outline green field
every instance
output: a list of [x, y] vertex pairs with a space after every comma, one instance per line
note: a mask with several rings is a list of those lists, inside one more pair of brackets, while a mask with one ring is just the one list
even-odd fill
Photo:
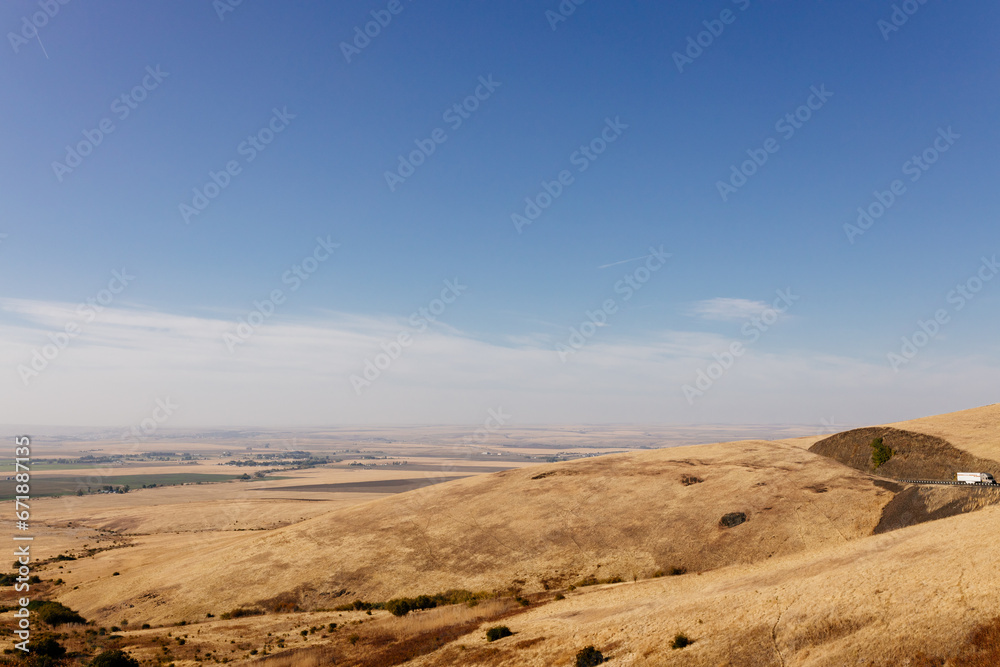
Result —
[[[133, 475], [100, 475], [91, 467], [92, 475], [84, 474], [73, 476], [46, 477], [44, 474], [32, 473], [30, 484], [30, 497], [62, 495], [75, 495], [78, 489], [82, 489], [86, 494], [89, 485], [91, 491], [96, 492], [104, 485], [119, 486], [128, 485], [133, 489], [141, 488], [143, 484], [174, 485], [189, 483], [223, 482], [235, 479], [240, 475], [188, 473], [141, 474]], [[4, 484], [0, 489], [0, 500], [14, 499], [16, 480], [4, 480]]]

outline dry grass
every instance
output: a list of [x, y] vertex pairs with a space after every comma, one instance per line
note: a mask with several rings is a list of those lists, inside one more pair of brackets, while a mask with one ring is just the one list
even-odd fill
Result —
[[[89, 618], [107, 618], [126, 613], [131, 621], [159, 623], [204, 616], [205, 612], [251, 605], [284, 592], [294, 593], [301, 607], [329, 607], [354, 598], [376, 601], [452, 589], [503, 590], [515, 585], [528, 592], [559, 588], [589, 576], [604, 580], [618, 577], [630, 581], [676, 565], [694, 573], [738, 563], [752, 563], [831, 544], [839, 544], [871, 534], [892, 494], [876, 486], [869, 477], [792, 445], [753, 441], [620, 454], [474, 477], [331, 512], [282, 529], [257, 533], [214, 533], [136, 537], [136, 547], [95, 556], [63, 575], [72, 589], [61, 597]], [[746, 512], [749, 521], [735, 528], [719, 529], [718, 520], [729, 512]], [[685, 486], [685, 474], [705, 481]], [[109, 568], [121, 571], [122, 577], [107, 578]], [[559, 474], [533, 479], [547, 470]]]
[[[614, 455], [466, 479], [354, 506], [283, 500], [266, 490], [267, 500], [215, 496], [222, 485], [174, 488], [169, 503], [156, 504], [154, 494], [136, 494], [137, 507], [112, 506], [118, 497], [72, 506], [86, 525], [146, 531], [125, 547], [43, 569], [43, 578], [65, 578], [53, 596], [103, 625], [162, 623], [170, 627], [125, 633], [124, 646], [151, 660], [173, 622], [187, 619], [188, 644], [172, 648], [178, 667], [194, 667], [194, 647], [232, 660], [284, 667], [330, 664], [381, 667], [395, 664], [541, 666], [571, 663], [577, 650], [592, 643], [616, 664], [639, 666], [895, 665], [997, 665], [1000, 601], [994, 590], [1000, 555], [991, 543], [1000, 523], [1000, 506], [871, 536], [879, 525], [905, 526], [907, 512], [930, 519], [973, 510], [996, 500], [987, 493], [958, 497], [965, 489], [916, 490], [890, 504], [898, 490], [806, 449], [821, 437], [784, 442], [750, 441]], [[525, 592], [559, 589], [588, 577], [627, 582], [572, 590], [563, 600], [524, 608], [500, 601], [431, 610], [396, 619], [386, 614], [320, 612], [206, 621], [204, 616], [281, 597], [307, 608], [327, 608], [357, 598], [375, 601], [460, 588], [480, 590], [516, 588]], [[942, 438], [977, 456], [1000, 460], [1000, 405], [894, 426]], [[482, 626], [502, 618], [516, 635], [487, 645]], [[748, 522], [723, 530], [718, 519], [730, 512], [745, 512]], [[281, 520], [295, 525], [254, 532], [235, 532], [236, 519], [261, 529]], [[680, 631], [696, 640], [687, 648], [671, 651], [668, 640]], [[64, 549], [68, 527], [53, 531], [43, 543]], [[340, 623], [336, 633], [300, 635], [302, 628]], [[687, 567], [686, 575], [641, 580], [669, 567]], [[288, 641], [281, 655], [248, 654], [253, 649], [274, 651], [278, 635]], [[43, 501], [40, 517], [59, 515], [58, 501]], [[607, 430], [578, 436], [592, 442]], [[203, 532], [172, 532], [200, 524]], [[104, 533], [102, 545], [122, 540]], [[92, 529], [73, 538], [96, 539]]]
[[[996, 574], [1000, 569], [1000, 551], [983, 540], [1000, 526], [1000, 508], [992, 507], [973, 514], [958, 516], [848, 543], [748, 566], [732, 566], [700, 575], [659, 579], [598, 589], [580, 589], [566, 599], [527, 612], [510, 625], [522, 641], [546, 638], [522, 649], [498, 645], [499, 654], [457, 663], [458, 651], [451, 649], [421, 658], [414, 665], [499, 664], [523, 667], [557, 664], [575, 649], [591, 643], [600, 650], [617, 642], [613, 657], [628, 665], [688, 665], [693, 667], [790, 665], [826, 667], [857, 664], [897, 667], [921, 651], [931, 656], [957, 656], [967, 644], [996, 645], [997, 630], [974, 634], [978, 627], [1000, 614], [1000, 598], [996, 594]], [[670, 650], [665, 639], [681, 631], [697, 641], [682, 652]], [[972, 665], [993, 653], [965, 653], [961, 659]], [[459, 640], [460, 644], [483, 644], [474, 633]]]
[[483, 622], [499, 618], [518, 608], [518, 604], [509, 598], [499, 598], [485, 601], [473, 607], [465, 605], [451, 605], [418, 612], [412, 612], [403, 617], [386, 619], [376, 626], [394, 635], [397, 639], [402, 640], [413, 636], [434, 632], [451, 626], [462, 625], [472, 622]]
[[885, 427], [867, 427], [843, 432], [824, 439], [810, 447], [810, 451], [832, 458], [853, 468], [866, 472], [875, 472], [872, 462], [871, 444], [875, 438], [882, 438], [885, 445], [893, 450], [893, 456], [876, 470], [878, 475], [891, 478], [906, 479], [955, 480], [954, 473], [960, 470], [992, 472], [1000, 475], [1000, 461], [979, 458], [954, 446], [943, 438], [907, 430]]

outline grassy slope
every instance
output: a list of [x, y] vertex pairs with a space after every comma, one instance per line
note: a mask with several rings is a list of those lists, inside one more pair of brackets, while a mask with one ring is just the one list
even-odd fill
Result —
[[[823, 667], [845, 665], [899, 665], [920, 650], [937, 655], [955, 654], [973, 627], [1000, 614], [1000, 598], [995, 594], [1000, 552], [990, 544], [1000, 522], [1000, 508], [993, 508], [750, 566], [734, 566], [697, 576], [688, 575], [582, 591], [511, 620], [514, 636], [488, 646], [480, 629], [412, 665], [482, 665], [539, 666], [571, 663], [575, 650], [592, 643], [622, 665], [737, 666], [805, 665]], [[680, 631], [697, 640], [685, 650], [671, 650], [669, 642]]]
[[[132, 623], [187, 620], [294, 591], [302, 602], [328, 607], [358, 597], [372, 601], [454, 588], [496, 589], [518, 584], [527, 592], [566, 585], [586, 576], [640, 578], [676, 565], [695, 572], [737, 563], [751, 563], [871, 535], [891, 494], [875, 486], [867, 476], [789, 444], [752, 441], [631, 453], [528, 468], [466, 479], [339, 510], [275, 531], [205, 539], [199, 545], [171, 536], [138, 537], [136, 547], [97, 555], [64, 578], [75, 587], [60, 598], [89, 618], [117, 618], [125, 612]], [[730, 530], [718, 527], [723, 513], [746, 512], [749, 521]], [[684, 486], [682, 475], [697, 475], [705, 482]], [[109, 569], [121, 570], [120, 578], [101, 575]], [[343, 589], [352, 593], [336, 598], [331, 594]]]
[[979, 457], [1000, 461], [1000, 403], [992, 405], [886, 425], [897, 428], [915, 431], [943, 438], [949, 441], [952, 445]]

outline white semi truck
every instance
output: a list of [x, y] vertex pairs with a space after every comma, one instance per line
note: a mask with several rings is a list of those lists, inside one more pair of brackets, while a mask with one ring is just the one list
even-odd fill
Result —
[[959, 472], [957, 475], [957, 481], [961, 483], [972, 484], [989, 484], [996, 485], [997, 483], [994, 477], [990, 473], [976, 472]]

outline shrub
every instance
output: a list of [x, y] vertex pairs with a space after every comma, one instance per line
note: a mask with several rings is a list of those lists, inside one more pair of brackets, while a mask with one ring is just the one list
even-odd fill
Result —
[[873, 440], [870, 445], [872, 452], [872, 461], [873, 469], [877, 470], [882, 465], [890, 460], [895, 453], [891, 448], [885, 445], [882, 437], [878, 437]]
[[488, 642], [492, 642], [508, 636], [512, 636], [513, 634], [508, 626], [496, 626], [488, 629], [486, 632], [486, 638]]
[[93, 659], [90, 664], [90, 667], [139, 667], [138, 661], [129, 654], [119, 649], [104, 651]]
[[[465, 603], [472, 607], [480, 600], [492, 596], [492, 594], [483, 592], [475, 593], [462, 589], [454, 589], [433, 595], [421, 595], [414, 598], [396, 598], [379, 605], [366, 605], [366, 609], [375, 608], [380, 606], [396, 616], [403, 616], [412, 611], [434, 608], [438, 606]], [[342, 608], [335, 608], [336, 611]]]
[[226, 620], [236, 618], [264, 615], [265, 611], [254, 608], [238, 608], [229, 612], [223, 613], [220, 617], [221, 619]]
[[694, 640], [688, 637], [682, 633], [678, 633], [674, 638], [671, 644], [671, 649], [682, 649], [694, 643]]
[[66, 653], [66, 648], [59, 644], [53, 636], [49, 635], [45, 635], [30, 643], [28, 647], [32, 653], [42, 656], [50, 657], [57, 660], [63, 658]]
[[590, 575], [575, 584], [568, 587], [569, 590], [573, 590], [577, 587], [583, 587], [604, 584], [611, 584], [624, 582], [624, 579], [620, 576], [614, 576], [604, 579], [599, 579], [592, 575]]
[[148, 623], [144, 623], [141, 625], [141, 629], [150, 629], [151, 627], [152, 626]]
[[602, 653], [593, 646], [587, 646], [579, 651], [576, 655], [576, 667], [592, 667], [604, 663], [605, 659]]
[[667, 574], [671, 576], [677, 576], [685, 574], [687, 571], [685, 567], [674, 566], [670, 568]]
[[557, 593], [554, 597], [554, 600], [561, 600], [565, 599], [565, 595], [561, 593]]
[[58, 602], [52, 601], [37, 600], [29, 603], [28, 609], [35, 612], [36, 616], [44, 622], [50, 625], [56, 625], [66, 623], [74, 623], [85, 624], [87, 621], [76, 612], [69, 608]]

